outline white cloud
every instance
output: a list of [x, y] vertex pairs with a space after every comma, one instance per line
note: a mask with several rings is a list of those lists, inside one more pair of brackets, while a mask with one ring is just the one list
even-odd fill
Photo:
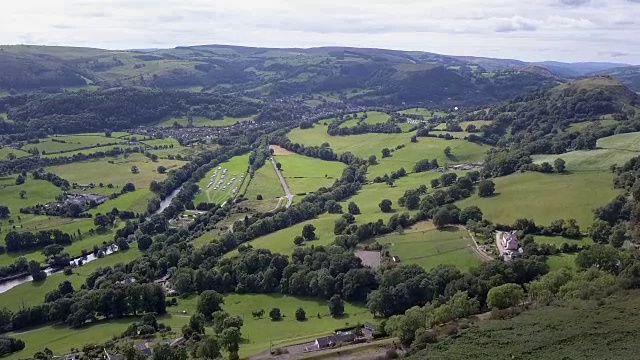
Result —
[[517, 58], [527, 60], [562, 60], [566, 61], [611, 60], [640, 63], [640, 21], [640, 0], [523, 0], [508, 2], [501, 0], [355, 0], [349, 1], [327, 0], [249, 0], [239, 1], [217, 0], [22, 0], [3, 3], [3, 20], [0, 24], [0, 43], [10, 44], [21, 43], [57, 44], [113, 48], [140, 48], [219, 43], [256, 46], [298, 47], [339, 45], [419, 50], [451, 54]]

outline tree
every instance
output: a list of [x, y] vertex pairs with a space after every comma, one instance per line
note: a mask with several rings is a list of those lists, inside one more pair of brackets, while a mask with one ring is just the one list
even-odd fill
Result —
[[302, 321], [306, 320], [306, 313], [303, 308], [298, 308], [295, 313], [295, 317], [297, 321]]
[[302, 237], [306, 240], [308, 241], [313, 240], [316, 238], [315, 232], [316, 228], [313, 224], [306, 224], [303, 228], [302, 233]]
[[131, 166], [131, 173], [136, 174], [140, 171], [139, 170], [137, 166], [136, 165], [132, 165], [134, 166]]
[[6, 206], [2, 205], [0, 205], [0, 218], [4, 219], [9, 217], [10, 213], [10, 209]]
[[276, 163], [276, 168], [279, 170], [283, 169], [282, 168], [282, 164], [279, 162]]
[[360, 209], [356, 203], [352, 201], [348, 205], [348, 212], [353, 215], [357, 215], [361, 214], [361, 213]]
[[123, 192], [132, 192], [136, 189], [134, 184], [129, 182], [124, 185], [122, 189]]
[[371, 155], [370, 157], [369, 155], [368, 161], [369, 165], [373, 165], [377, 164], [377, 159], [376, 155]]
[[166, 173], [167, 168], [164, 166], [161, 165], [157, 167], [157, 172], [160, 174], [162, 174]]
[[138, 247], [141, 251], [145, 251], [151, 246], [153, 242], [152, 238], [148, 235], [143, 235], [138, 238]]
[[387, 213], [392, 212], [392, 201], [388, 199], [384, 199], [380, 202], [379, 206], [382, 212]]
[[443, 207], [443, 208], [438, 209], [434, 215], [432, 220], [434, 225], [439, 229], [441, 229], [445, 227], [453, 222], [450, 211], [447, 209]]
[[269, 316], [272, 321], [278, 321], [282, 319], [282, 317], [281, 312], [279, 308], [272, 308], [269, 313]]
[[495, 184], [492, 180], [488, 179], [484, 179], [486, 180], [481, 180], [478, 185], [478, 193], [480, 197], [487, 197], [492, 196], [495, 192]]
[[20, 198], [23, 199], [24, 199], [27, 193], [25, 190], [21, 190], [19, 193]]
[[382, 158], [386, 158], [391, 156], [391, 152], [390, 149], [386, 148], [382, 149]]
[[224, 304], [224, 297], [216, 291], [212, 290], [206, 290], [201, 293], [197, 306], [197, 311], [203, 314], [207, 317], [210, 318], [214, 312], [221, 310], [221, 305]]
[[430, 182], [431, 187], [434, 188], [434, 189], [439, 187], [440, 185], [440, 180], [438, 179], [432, 179]]
[[230, 358], [238, 358], [239, 345], [242, 339], [240, 329], [233, 327], [224, 329], [220, 336], [222, 345], [230, 354]]
[[213, 336], [207, 336], [199, 343], [197, 349], [196, 354], [198, 358], [217, 359], [221, 355], [220, 351], [221, 349], [221, 345], [217, 337]]
[[104, 228], [110, 224], [111, 224], [111, 220], [109, 217], [109, 216], [102, 214], [97, 214], [94, 218], [94, 225], [98, 226], [100, 228]]
[[452, 155], [452, 150], [450, 146], [448, 146], [444, 149], [444, 153], [446, 157], [451, 157]]
[[605, 221], [598, 219], [596, 219], [588, 229], [588, 233], [594, 242], [602, 244], [608, 244], [611, 233], [611, 226]]
[[558, 158], [554, 160], [554, 166], [555, 170], [559, 173], [564, 173], [566, 170], [566, 165], [565, 161], [562, 158]]
[[330, 314], [335, 318], [335, 317], [339, 317], [343, 315], [344, 313], [344, 302], [340, 297], [340, 296], [336, 294], [331, 297], [328, 305]]
[[483, 216], [483, 214], [480, 208], [476, 206], [471, 206], [462, 210], [459, 217], [460, 223], [465, 224], [470, 221], [474, 221], [478, 222], [482, 220]]
[[296, 246], [299, 246], [303, 244], [304, 242], [304, 238], [301, 236], [299, 235], [295, 237], [293, 241]]
[[619, 248], [623, 245], [625, 241], [629, 240], [627, 233], [627, 227], [625, 223], [620, 223], [615, 225], [612, 229], [609, 239], [610, 244], [615, 247]]
[[490, 289], [487, 295], [487, 304], [489, 308], [505, 309], [511, 307], [521, 304], [525, 296], [524, 291], [520, 285], [512, 283], [507, 283]]
[[201, 313], [196, 313], [191, 316], [190, 319], [188, 326], [194, 331], [198, 334], [204, 334], [205, 332], [205, 318], [203, 314]]
[[16, 159], [16, 155], [14, 153], [10, 152], [9, 152], [6, 157], [9, 161], [15, 160]]
[[610, 246], [601, 244], [594, 244], [587, 249], [580, 252], [576, 257], [575, 262], [578, 267], [582, 269], [587, 269], [593, 267], [616, 274], [619, 272], [622, 265], [621, 262], [622, 259], [618, 250]]

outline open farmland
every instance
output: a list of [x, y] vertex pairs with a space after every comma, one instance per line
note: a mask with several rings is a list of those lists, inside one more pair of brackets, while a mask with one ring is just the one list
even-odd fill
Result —
[[[330, 187], [342, 174], [342, 172], [346, 165], [340, 162], [334, 161], [327, 161], [295, 154], [274, 156], [275, 160], [281, 164], [282, 172], [290, 189], [293, 194], [303, 194], [315, 191], [322, 187]], [[270, 164], [264, 165], [269, 166]]]
[[112, 145], [121, 143], [124, 140], [114, 137], [105, 137], [104, 135], [90, 134], [78, 134], [74, 135], [56, 135], [40, 140], [40, 142], [35, 144], [27, 144], [21, 149], [25, 150], [37, 148], [41, 154], [45, 154], [60, 153], [75, 150], [80, 148], [105, 145]]
[[8, 158], [9, 154], [12, 154], [16, 156], [16, 158], [26, 157], [32, 155], [27, 152], [22, 150], [8, 147], [0, 147], [0, 160], [5, 160]]
[[[374, 124], [385, 123], [391, 118], [389, 114], [382, 112], [375, 111], [371, 111], [366, 113], [367, 116], [362, 122], [368, 124]], [[358, 125], [361, 121], [360, 120], [365, 113], [356, 113], [353, 119], [345, 122], [340, 125], [341, 128], [345, 128], [352, 127]], [[350, 114], [353, 116], [355, 114]]]
[[[377, 176], [385, 174], [403, 167], [408, 171], [412, 171], [414, 163], [423, 159], [438, 159], [439, 164], [452, 163], [465, 163], [482, 161], [490, 147], [473, 143], [463, 140], [449, 140], [427, 137], [418, 139], [418, 143], [410, 143], [411, 134], [404, 133], [398, 134], [366, 134], [346, 136], [331, 136], [326, 133], [327, 126], [316, 123], [313, 129], [294, 129], [288, 135], [291, 141], [309, 146], [313, 145], [319, 146], [325, 142], [329, 143], [334, 151], [341, 153], [349, 151], [361, 158], [367, 158], [371, 155], [377, 155], [380, 164], [369, 167], [369, 176]], [[391, 157], [382, 159], [381, 152], [383, 148], [395, 149], [399, 145], [405, 145], [404, 148], [394, 151]], [[452, 150], [452, 156], [448, 157], [444, 154], [444, 150], [448, 145]]]
[[238, 194], [243, 181], [248, 181], [249, 154], [234, 157], [208, 172], [198, 183], [200, 190], [196, 196], [194, 203], [206, 202], [211, 203], [222, 203]]
[[[224, 119], [211, 119], [201, 116], [194, 116], [193, 118], [192, 125], [198, 127], [211, 126], [215, 127], [230, 126], [236, 123], [245, 121], [249, 121], [253, 119], [253, 116], [241, 118], [236, 118], [225, 116]], [[188, 125], [188, 118], [185, 116], [181, 116], [183, 117], [171, 118], [163, 121], [156, 126], [163, 127], [170, 127], [174, 126], [174, 123], [178, 123], [179, 125], [184, 126]]]
[[[312, 340], [317, 337], [330, 333], [335, 329], [350, 325], [362, 324], [375, 321], [365, 306], [345, 303], [345, 316], [337, 319], [330, 316], [327, 303], [323, 300], [289, 296], [278, 294], [229, 294], [224, 297], [223, 310], [235, 315], [241, 316], [244, 320], [244, 324], [242, 328], [243, 341], [240, 346], [240, 357], [246, 357], [269, 349], [270, 343], [273, 343], [274, 347], [284, 343], [293, 343], [306, 340]], [[182, 315], [184, 311], [188, 315], [195, 313], [198, 297], [193, 297], [178, 301], [178, 306], [167, 309], [174, 316]], [[267, 314], [261, 319], [253, 319], [252, 312], [263, 308], [267, 313], [273, 308], [279, 308], [284, 316], [282, 321], [271, 321]], [[308, 320], [300, 322], [295, 320], [295, 312], [297, 308], [304, 308]]]
[[[157, 167], [161, 165], [166, 167], [169, 170], [182, 166], [182, 161], [162, 159], [154, 162], [140, 153], [132, 154], [127, 157], [121, 157], [114, 159], [97, 159], [50, 167], [47, 170], [56, 174], [72, 183], [86, 184], [91, 183], [97, 184], [102, 183], [106, 184], [110, 183], [116, 186], [121, 187], [130, 182], [134, 184], [137, 188], [147, 188], [153, 180], [160, 181], [166, 178], [167, 174], [161, 174], [157, 172]], [[109, 194], [115, 191], [113, 189], [103, 188], [102, 192]], [[132, 173], [132, 166], [138, 167], [138, 173]], [[92, 190], [100, 193], [101, 189], [97, 188]]]
[[583, 232], [593, 222], [592, 210], [607, 203], [616, 196], [619, 192], [613, 188], [612, 181], [613, 175], [609, 173], [559, 174], [545, 174], [534, 172], [525, 172], [494, 179], [496, 186], [496, 195], [488, 198], [481, 198], [475, 195], [456, 204], [461, 208], [474, 205], [478, 206], [483, 212], [485, 218], [494, 222], [510, 224], [519, 218], [527, 218], [534, 219], [537, 224], [548, 225], [552, 220], [575, 218]]
[[402, 114], [415, 115], [421, 115], [425, 117], [425, 119], [429, 119], [436, 116], [442, 117], [447, 115], [447, 113], [445, 112], [435, 110], [431, 110], [424, 108], [411, 108], [399, 112]]
[[427, 270], [442, 264], [453, 265], [462, 270], [467, 271], [481, 263], [480, 259], [473, 249], [473, 243], [469, 234], [465, 229], [451, 226], [443, 230], [436, 230], [430, 222], [417, 224], [407, 229], [401, 234], [396, 233], [373, 239], [369, 242], [377, 242], [385, 246], [391, 256], [398, 256], [402, 263], [418, 264]]
[[261, 168], [256, 171], [248, 186], [245, 197], [250, 200], [256, 200], [258, 195], [262, 195], [263, 199], [271, 199], [285, 196], [284, 191], [278, 177], [270, 161], [268, 161]]

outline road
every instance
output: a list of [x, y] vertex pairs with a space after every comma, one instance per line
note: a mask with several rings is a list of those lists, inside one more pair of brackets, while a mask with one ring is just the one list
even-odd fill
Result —
[[286, 208], [288, 208], [292, 205], [293, 197], [294, 197], [290, 190], [282, 173], [277, 167], [276, 160], [272, 157], [271, 156], [270, 160], [276, 173], [278, 176], [284, 191], [285, 191], [286, 196], [287, 200]]
[[489, 261], [494, 260], [494, 258], [481, 249], [475, 238], [475, 237], [471, 231], [465, 227], [464, 228], [469, 234], [474, 244], [474, 249], [478, 255], [484, 259], [485, 261]]

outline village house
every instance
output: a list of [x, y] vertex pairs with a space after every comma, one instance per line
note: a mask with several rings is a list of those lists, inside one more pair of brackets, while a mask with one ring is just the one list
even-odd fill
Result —
[[523, 250], [520, 245], [519, 240], [515, 231], [509, 232], [498, 232], [496, 236], [497, 245], [500, 251], [500, 256], [506, 261], [512, 260], [522, 256]]

